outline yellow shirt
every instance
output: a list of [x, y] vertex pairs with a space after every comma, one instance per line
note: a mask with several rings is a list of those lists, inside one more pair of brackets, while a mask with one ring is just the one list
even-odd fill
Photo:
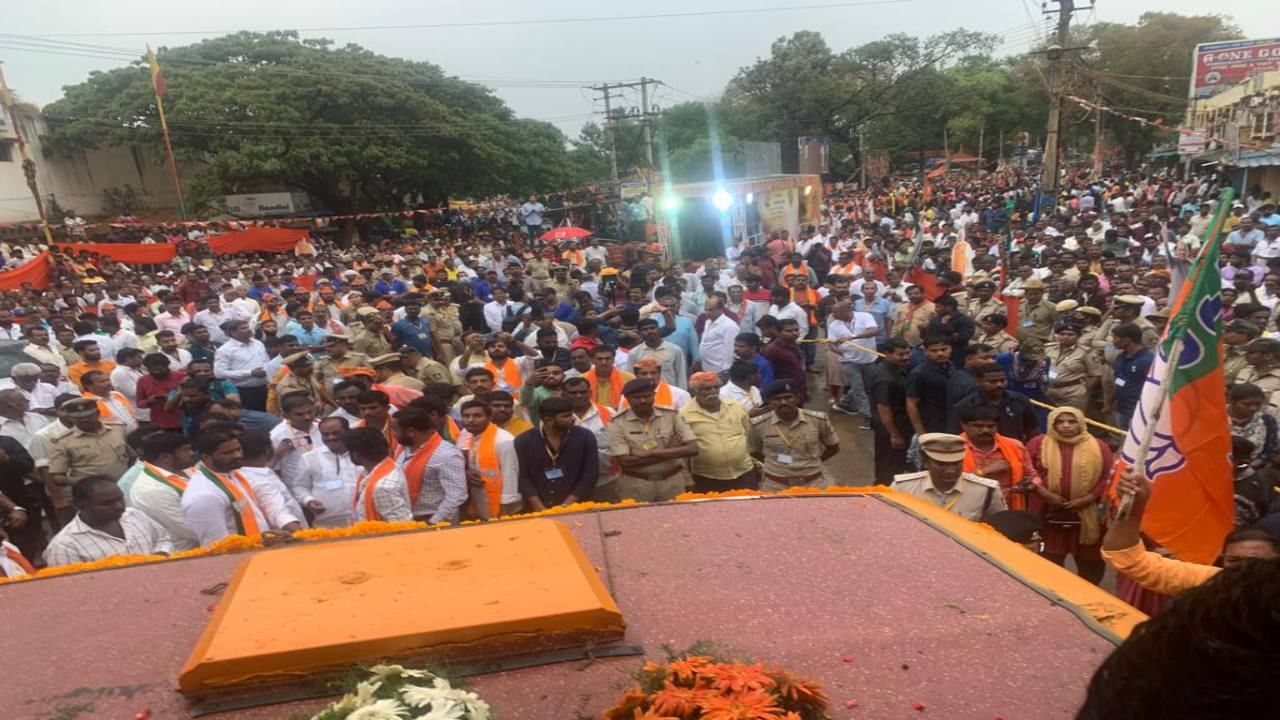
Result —
[[699, 405], [696, 401], [687, 403], [680, 409], [679, 414], [696, 437], [699, 453], [691, 459], [693, 474], [713, 479], [726, 480], [735, 479], [751, 471], [753, 464], [748, 451], [748, 437], [749, 421], [747, 411], [738, 403], [732, 400], [722, 400], [720, 411], [714, 414]]

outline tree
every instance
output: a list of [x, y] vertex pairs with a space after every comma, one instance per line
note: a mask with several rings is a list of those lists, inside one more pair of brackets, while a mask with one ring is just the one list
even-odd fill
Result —
[[[547, 123], [520, 119], [487, 88], [450, 77], [433, 64], [379, 56], [354, 44], [335, 49], [323, 40], [300, 41], [295, 32], [253, 33], [244, 32], [158, 53], [169, 86], [165, 102], [175, 153], [202, 166], [189, 193], [198, 205], [224, 194], [281, 188], [305, 190], [325, 209], [340, 212], [402, 208], [410, 197], [437, 204], [451, 195], [558, 190], [579, 179], [562, 132]], [[148, 71], [142, 62], [124, 68], [94, 73], [85, 82], [65, 88], [65, 96], [45, 109], [52, 129], [45, 145], [54, 153], [101, 145], [159, 143], [160, 129]]]

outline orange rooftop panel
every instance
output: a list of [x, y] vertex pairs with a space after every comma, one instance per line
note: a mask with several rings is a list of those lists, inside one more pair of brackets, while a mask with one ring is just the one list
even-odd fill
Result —
[[213, 616], [180, 674], [179, 687], [185, 693], [200, 693], [253, 683], [275, 683], [378, 659], [422, 657], [455, 662], [470, 662], [620, 640], [626, 629], [619, 610], [569, 529], [558, 521], [541, 519], [297, 546], [252, 554], [239, 566]]

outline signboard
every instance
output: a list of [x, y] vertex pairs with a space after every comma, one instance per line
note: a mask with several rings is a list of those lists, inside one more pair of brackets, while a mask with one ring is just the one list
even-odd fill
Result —
[[1232, 86], [1255, 73], [1280, 69], [1280, 38], [1272, 38], [1200, 44], [1195, 50], [1189, 96], [1194, 99], [1204, 99]]
[[799, 200], [800, 194], [798, 188], [787, 188], [757, 195], [758, 210], [763, 230], [766, 235], [775, 231], [787, 230], [793, 239], [798, 237], [800, 225], [799, 208]]
[[1186, 128], [1180, 129], [1178, 144], [1178, 153], [1181, 155], [1196, 155], [1204, 152], [1206, 148], [1206, 136], [1203, 132]]
[[240, 217], [254, 217], [288, 215], [303, 212], [309, 209], [306, 195], [301, 193], [281, 192], [270, 192], [254, 194], [229, 195], [224, 198], [223, 208], [226, 213]]

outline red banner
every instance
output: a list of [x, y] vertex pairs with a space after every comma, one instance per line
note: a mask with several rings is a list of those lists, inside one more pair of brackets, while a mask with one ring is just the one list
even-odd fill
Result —
[[308, 230], [267, 227], [253, 227], [241, 231], [212, 236], [208, 240], [210, 248], [217, 254], [234, 254], [246, 252], [263, 252], [276, 253], [291, 252], [298, 243], [310, 235]]
[[116, 262], [133, 265], [153, 264], [157, 265], [170, 263], [176, 256], [176, 246], [171, 244], [101, 243], [56, 243], [55, 246], [61, 251], [76, 255], [83, 251], [94, 253], [107, 257]]
[[0, 272], [0, 291], [21, 290], [24, 284], [29, 284], [33, 288], [39, 290], [45, 290], [50, 287], [53, 266], [50, 251], [43, 251], [31, 262], [17, 269]]

